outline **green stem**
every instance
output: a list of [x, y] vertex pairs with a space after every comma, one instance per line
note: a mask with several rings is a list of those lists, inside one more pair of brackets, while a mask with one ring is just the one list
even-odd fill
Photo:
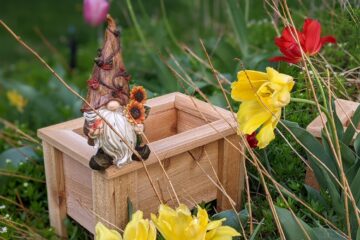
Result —
[[[291, 102], [295, 102], [309, 104], [315, 106], [317, 106], [317, 103], [316, 102], [311, 100], [298, 98], [293, 98], [292, 96], [291, 101]], [[324, 113], [325, 114], [328, 121], [331, 121], [331, 115], [329, 113], [328, 109], [321, 105], [319, 106], [320, 108]]]

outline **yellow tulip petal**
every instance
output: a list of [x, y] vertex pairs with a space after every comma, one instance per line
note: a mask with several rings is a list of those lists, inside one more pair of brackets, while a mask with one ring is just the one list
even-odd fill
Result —
[[222, 225], [222, 222], [226, 220], [226, 218], [224, 218], [222, 219], [209, 222], [208, 227], [207, 225], [207, 230], [212, 230]]
[[238, 80], [232, 83], [231, 88], [232, 88], [231, 93], [231, 97], [236, 101], [243, 101], [256, 99], [256, 93], [258, 89], [261, 85], [267, 81], [267, 76], [266, 74], [262, 72], [246, 70], [247, 71], [242, 71], [238, 72]]
[[114, 230], [111, 230], [106, 227], [100, 222], [99, 221], [96, 225], [95, 230], [95, 240], [122, 240], [121, 234]]
[[272, 116], [272, 118], [264, 124], [259, 132], [256, 136], [256, 138], [258, 141], [258, 147], [261, 149], [266, 147], [275, 137], [274, 130], [276, 126], [281, 115], [281, 107], [274, 112], [274, 116]]
[[285, 106], [289, 104], [291, 99], [290, 92], [288, 92], [286, 88], [284, 88], [280, 91], [276, 92], [273, 96], [273, 103], [274, 107], [280, 108]]
[[227, 226], [222, 226], [217, 229], [217, 235], [227, 235], [232, 237], [239, 236], [240, 236], [240, 233], [235, 230], [234, 228]]
[[146, 239], [151, 240], [156, 240], [156, 236], [157, 236], [156, 232], [156, 228], [154, 224], [151, 222], [149, 223], [149, 227], [148, 238]]
[[246, 101], [241, 104], [239, 110], [237, 114], [239, 129], [241, 131], [245, 134], [251, 134], [263, 124], [270, 119], [272, 115], [269, 111], [259, 104], [257, 100], [252, 100], [254, 101]]

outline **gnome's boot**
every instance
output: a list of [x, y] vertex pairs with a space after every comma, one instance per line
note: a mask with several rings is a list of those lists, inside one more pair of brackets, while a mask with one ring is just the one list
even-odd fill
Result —
[[[150, 154], [150, 152], [151, 152], [149, 147], [147, 146], [149, 145], [142, 145], [144, 146], [139, 145], [134, 147], [136, 148], [135, 149], [142, 158], [143, 160], [147, 160]], [[134, 154], [132, 156], [132, 160], [139, 161], [141, 160]]]
[[91, 157], [89, 164], [90, 168], [94, 170], [102, 171], [106, 169], [112, 165], [113, 159], [100, 148], [95, 155]]

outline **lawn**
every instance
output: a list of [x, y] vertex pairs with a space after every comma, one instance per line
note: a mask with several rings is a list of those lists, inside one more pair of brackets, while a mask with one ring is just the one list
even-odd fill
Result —
[[[200, 92], [204, 93], [212, 104], [229, 109], [227, 102], [217, 81], [207, 63], [207, 53], [222, 80], [224, 89], [234, 111], [238, 111], [239, 103], [230, 99], [231, 86], [227, 83], [236, 81], [237, 72], [244, 69], [263, 71], [268, 65], [280, 72], [293, 76], [295, 83], [291, 97], [313, 99], [307, 78], [307, 72], [301, 64], [269, 63], [268, 58], [281, 54], [274, 43], [274, 38], [280, 34], [284, 26], [282, 20], [274, 13], [272, 1], [262, 1], [180, 0], [176, 1], [154, 0], [111, 0], [110, 12], [120, 25], [124, 59], [128, 71], [132, 76], [132, 85], [144, 85], [150, 97], [178, 91], [193, 95], [203, 100]], [[49, 224], [42, 148], [40, 140], [36, 136], [36, 129], [80, 117], [81, 101], [60, 84], [51, 73], [2, 28], [0, 32], [0, 233], [0, 239], [34, 239], [34, 236], [46, 239], [59, 239]], [[71, 87], [84, 97], [86, 93], [86, 82], [90, 75], [97, 50], [102, 44], [103, 25], [94, 28], [84, 22], [82, 14], [82, 1], [62, 0], [34, 1], [14, 0], [1, 3], [0, 18], [27, 43], [40, 54]], [[337, 45], [324, 45], [320, 55], [314, 56], [312, 62], [321, 77], [331, 82], [332, 90], [337, 97], [359, 102], [360, 50], [359, 40], [360, 32], [360, 10], [358, 1], [288, 0], [287, 4], [296, 27], [301, 28], [305, 18], [316, 18], [322, 25], [322, 35], [336, 36]], [[307, 158], [306, 151], [280, 126], [283, 137], [276, 131], [276, 138], [266, 148], [253, 151], [275, 180], [344, 232], [346, 231], [344, 216], [339, 215], [331, 206], [331, 196], [327, 190], [316, 193], [322, 196], [316, 201], [304, 183], [306, 167], [298, 155]], [[255, 226], [260, 226], [254, 239], [280, 239], [260, 174], [254, 165], [247, 163], [251, 199], [252, 219]], [[299, 219], [312, 227], [329, 226], [319, 218], [288, 194], [284, 194], [286, 202], [272, 182], [267, 179], [266, 184], [274, 205], [283, 208], [290, 207]], [[317, 107], [303, 103], [292, 102], [282, 112], [281, 119], [295, 122], [304, 128], [319, 114]], [[69, 217], [66, 222], [70, 239], [93, 239], [92, 235]], [[191, 79], [195, 85], [189, 86], [172, 72], [170, 68], [186, 79]], [[9, 98], [9, 92], [17, 92], [18, 98], [14, 103]], [[209, 212], [213, 213], [214, 203], [204, 203]], [[249, 210], [248, 202], [244, 201], [242, 208]], [[316, 86], [317, 97], [321, 97], [319, 86]], [[249, 233], [251, 224], [246, 224], [245, 231]]]

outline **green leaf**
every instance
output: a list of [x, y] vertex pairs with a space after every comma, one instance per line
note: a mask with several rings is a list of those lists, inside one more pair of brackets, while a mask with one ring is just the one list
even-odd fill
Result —
[[323, 206], [328, 207], [328, 205], [326, 201], [322, 195], [321, 196], [320, 192], [308, 185], [304, 184], [304, 186], [308, 194], [308, 197], [313, 200], [322, 204]]
[[304, 232], [305, 230], [310, 239], [313, 240], [318, 240], [315, 233], [312, 228], [300, 219], [296, 217], [296, 220], [295, 218], [291, 213], [289, 210], [275, 206], [277, 214], [278, 214], [283, 229], [285, 233], [286, 239], [291, 240], [308, 239], [308, 238]]
[[132, 218], [132, 214], [134, 213], [134, 211], [133, 205], [129, 197], [127, 199], [128, 217], [128, 218], [130, 222]]
[[257, 236], [258, 232], [259, 233], [265, 219], [263, 218], [260, 222], [256, 227], [254, 230], [254, 231], [250, 237], [250, 240], [255, 240]]
[[354, 142], [354, 147], [355, 151], [359, 157], [360, 155], [360, 134], [358, 134], [355, 139]]
[[358, 126], [358, 125], [360, 122], [360, 105], [359, 105], [356, 110], [352, 118], [352, 123], [354, 124], [349, 124], [348, 128], [346, 130], [342, 139], [342, 141], [345, 143], [343, 144], [349, 145], [354, 137], [355, 131], [356, 133], [354, 126]]
[[[333, 111], [332, 116], [334, 120], [337, 134], [338, 138], [338, 139], [342, 139], [344, 134], [344, 128], [343, 124], [339, 118], [335, 110], [335, 105], [333, 100]], [[327, 121], [328, 127], [329, 125], [329, 129], [331, 129], [330, 124], [328, 124], [330, 122], [328, 121]]]
[[360, 168], [358, 168], [358, 170], [355, 176], [350, 183], [350, 188], [354, 197], [354, 198], [357, 203], [360, 199]]
[[[337, 176], [337, 168], [336, 164], [331, 157], [330, 157], [328, 152], [324, 151], [324, 149], [321, 143], [311, 134], [304, 129], [300, 127], [295, 123], [287, 121], [282, 121], [296, 137], [308, 150], [309, 151], [313, 154], [326, 166], [330, 169], [335, 176]], [[311, 165], [315, 165], [323, 168], [320, 163], [307, 152]], [[321, 176], [316, 176], [316, 177], [319, 182], [323, 180]]]
[[[342, 158], [343, 162], [346, 166], [345, 165], [345, 170], [349, 168], [349, 165], [352, 166], [356, 161], [356, 155], [354, 151], [346, 145], [340, 141], [341, 158]], [[348, 167], [346, 167], [347, 165]]]
[[245, 209], [244, 209], [238, 213], [232, 210], [228, 210], [220, 212], [212, 216], [212, 220], [219, 220], [225, 218], [227, 218], [226, 219], [223, 224], [224, 225], [229, 226], [235, 229], [240, 232], [241, 228], [241, 226], [239, 220], [240, 220], [243, 227], [245, 227], [246, 224], [248, 219], [248, 211]]
[[316, 237], [320, 240], [342, 240], [347, 238], [345, 237], [334, 230], [332, 229], [321, 227], [315, 227], [317, 228], [313, 228], [313, 230], [315, 233]]
[[25, 147], [13, 148], [9, 149], [5, 151], [0, 154], [0, 168], [2, 168], [5, 166], [6, 162], [6, 160], [11, 160], [11, 165], [12, 163], [15, 167], [16, 166], [21, 162], [27, 161], [29, 159], [38, 159], [38, 155], [34, 152], [33, 148], [29, 146], [23, 146]]
[[228, 16], [233, 29], [235, 33], [236, 39], [243, 58], [247, 58], [248, 52], [248, 47], [247, 30], [247, 26], [245, 18], [245, 11], [241, 9], [241, 6], [243, 6], [240, 1], [234, 0], [228, 0], [227, 2], [226, 0], [228, 14], [226, 15]]

